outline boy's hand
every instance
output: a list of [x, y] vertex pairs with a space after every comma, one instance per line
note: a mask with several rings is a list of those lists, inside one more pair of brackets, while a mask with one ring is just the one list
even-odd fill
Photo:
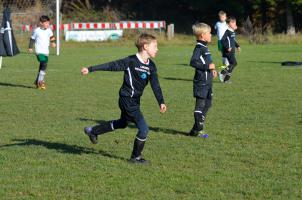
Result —
[[215, 65], [216, 64], [212, 63], [210, 64], [209, 65], [209, 69], [211, 70], [215, 70]]
[[33, 53], [33, 49], [31, 48], [29, 48], [28, 51], [29, 53]]
[[52, 44], [50, 44], [52, 48], [55, 48], [56, 47], [56, 43], [52, 42], [50, 43]]
[[211, 72], [213, 76], [213, 78], [216, 78], [217, 76], [217, 71], [215, 70], [211, 70]]
[[229, 53], [230, 52], [232, 51], [232, 48], [229, 48], [227, 49]]
[[160, 113], [165, 113], [167, 109], [167, 108], [165, 104], [161, 104], [160, 107]]
[[237, 49], [238, 52], [241, 52], [241, 48], [239, 46]]
[[81, 69], [82, 76], [83, 75], [87, 75], [89, 72], [88, 68], [84, 67]]

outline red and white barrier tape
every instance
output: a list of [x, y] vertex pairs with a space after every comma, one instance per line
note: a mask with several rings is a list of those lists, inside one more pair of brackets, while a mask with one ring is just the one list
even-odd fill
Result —
[[[65, 24], [61, 25], [61, 30], [65, 31], [74, 30], [101, 30], [124, 29], [165, 29], [166, 25], [165, 21], [123, 21], [119, 22], [115, 22], [111, 23], [110, 22], [90, 23], [77, 23]], [[23, 24], [22, 29], [23, 32], [31, 31], [37, 26], [29, 25], [24, 25]], [[56, 30], [56, 26], [55, 25], [51, 25], [51, 30]]]

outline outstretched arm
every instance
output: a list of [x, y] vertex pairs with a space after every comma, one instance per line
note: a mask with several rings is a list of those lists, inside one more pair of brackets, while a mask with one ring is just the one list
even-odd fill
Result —
[[99, 71], [122, 71], [126, 70], [128, 66], [126, 61], [126, 57], [125, 59], [122, 59], [107, 63], [93, 66], [89, 67], [83, 67], [81, 71], [84, 76], [90, 72]]
[[122, 71], [126, 70], [128, 66], [127, 67], [126, 59], [121, 59], [119, 60], [113, 61], [108, 63], [97, 65], [89, 67], [88, 68], [89, 72], [100, 71]]

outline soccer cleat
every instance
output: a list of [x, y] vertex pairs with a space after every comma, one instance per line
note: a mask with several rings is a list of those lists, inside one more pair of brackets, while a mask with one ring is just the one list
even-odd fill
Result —
[[203, 130], [199, 131], [197, 131], [191, 130], [189, 134], [189, 136], [196, 137], [204, 138], [208, 138], [210, 136], [208, 134], [204, 133], [204, 131]]
[[202, 131], [199, 131], [198, 135], [197, 136], [197, 137], [204, 138], [204, 139], [209, 137], [210, 136]]
[[136, 164], [144, 164], [145, 165], [151, 163], [140, 156], [137, 157], [131, 157], [129, 160], [129, 162]]
[[37, 85], [37, 88], [40, 89], [45, 90], [46, 89], [46, 85], [44, 81], [39, 81]]
[[92, 133], [92, 127], [85, 127], [84, 130], [85, 133], [89, 138], [91, 142], [91, 143], [95, 144], [99, 143], [98, 142], [97, 136]]

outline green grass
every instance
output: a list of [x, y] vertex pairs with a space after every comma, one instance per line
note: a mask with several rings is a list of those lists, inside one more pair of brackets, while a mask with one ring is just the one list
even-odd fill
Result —
[[[59, 57], [51, 55], [46, 77], [48, 87], [45, 92], [31, 88], [38, 65], [35, 56], [24, 53], [12, 58], [4, 58], [3, 67], [0, 71], [0, 199], [302, 199], [301, 171], [302, 163], [301, 155], [302, 139], [301, 133], [302, 125], [302, 67], [281, 67], [280, 62], [288, 60], [301, 61], [302, 45], [243, 45], [241, 53], [237, 55], [238, 65], [232, 78], [232, 84], [222, 84], [215, 80], [213, 106], [210, 110], [206, 123], [206, 129], [210, 136], [207, 140], [184, 136], [183, 133], [189, 131], [193, 123], [194, 99], [192, 95], [192, 77], [195, 71], [187, 65], [194, 47], [194, 41], [185, 41], [183, 45], [162, 45], [155, 61], [157, 65], [161, 84], [169, 111], [161, 116], [154, 95], [148, 85], [142, 98], [142, 110], [151, 129], [144, 153], [145, 157], [151, 161], [151, 166], [139, 166], [130, 164], [126, 161], [130, 155], [136, 130], [132, 127], [99, 137], [99, 145], [92, 145], [82, 131], [84, 126], [95, 124], [97, 120], [108, 120], [118, 118], [120, 114], [117, 101], [123, 73], [115, 72], [97, 72], [84, 77], [79, 74], [81, 66], [103, 63], [135, 53], [133, 45], [124, 45], [119, 43], [101, 44], [85, 44], [63, 43], [62, 53]], [[214, 60], [219, 66], [220, 58], [215, 45], [210, 45]]]

